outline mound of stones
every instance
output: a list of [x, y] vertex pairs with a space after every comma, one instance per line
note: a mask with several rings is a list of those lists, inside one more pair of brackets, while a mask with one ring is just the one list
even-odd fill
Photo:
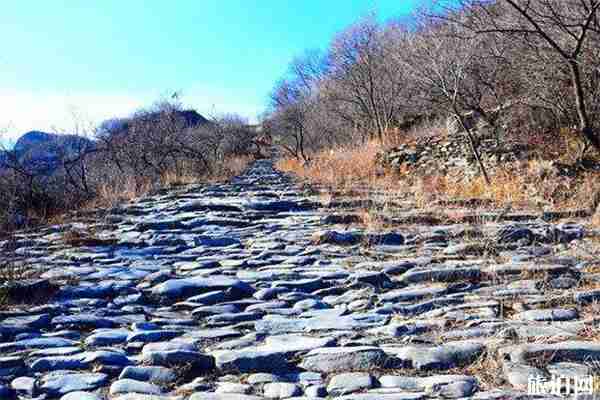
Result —
[[304, 195], [290, 178], [274, 170], [271, 161], [260, 160], [229, 183], [185, 186], [112, 209], [104, 219], [89, 219], [16, 234], [16, 242], [0, 242], [1, 262], [29, 268], [39, 276], [30, 284], [53, 288], [41, 302], [31, 306], [22, 298], [0, 312], [0, 399], [123, 400], [228, 400], [333, 398], [351, 400], [463, 399], [526, 399], [530, 377], [583, 376], [594, 373], [594, 361], [600, 358], [595, 307], [600, 298], [600, 276], [588, 248], [597, 234], [577, 222], [551, 224], [538, 220], [491, 222], [476, 235], [465, 235], [466, 225], [405, 225], [389, 231], [367, 231], [342, 224], [321, 208], [318, 198]]
[[[378, 154], [377, 159], [378, 164], [384, 168], [397, 171], [407, 169], [425, 174], [444, 173], [458, 169], [472, 175], [477, 173], [478, 167], [475, 159], [470, 149], [469, 143], [464, 133], [458, 132], [440, 136], [418, 137], [411, 143], [403, 144], [392, 148]], [[528, 152], [525, 146], [496, 138], [488, 136], [478, 136], [478, 148], [483, 162], [489, 167], [493, 167], [503, 163], [508, 163], [526, 159]]]

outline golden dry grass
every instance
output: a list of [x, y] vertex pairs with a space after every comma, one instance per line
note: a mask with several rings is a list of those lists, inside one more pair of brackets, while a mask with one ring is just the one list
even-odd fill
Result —
[[[166, 189], [189, 184], [223, 182], [242, 173], [254, 158], [248, 156], [231, 157], [224, 161], [222, 166], [209, 174], [203, 173], [195, 173], [192, 168], [182, 168], [179, 172], [167, 171], [155, 182], [137, 177], [129, 176], [106, 183], [100, 186], [94, 198], [80, 206], [63, 212], [58, 212], [51, 216], [32, 216], [41, 224], [64, 224], [73, 220], [74, 215], [80, 212], [89, 212], [93, 213], [99, 210], [107, 210], [150, 194], [159, 189]], [[93, 244], [94, 240], [85, 237], [85, 240], [75, 242]]]
[[208, 182], [216, 182], [225, 181], [236, 175], [244, 171], [252, 160], [252, 157], [246, 156], [228, 157], [223, 163], [222, 167], [215, 170], [208, 174], [195, 172], [192, 167], [184, 167], [179, 171], [170, 170], [161, 175], [156, 183], [148, 179], [144, 180], [130, 176], [118, 182], [113, 182], [101, 186], [96, 198], [89, 203], [85, 208], [112, 207], [147, 195], [156, 189], [167, 188], [197, 183]]
[[[293, 173], [319, 188], [322, 196], [331, 196], [352, 192], [358, 189], [367, 189], [390, 198], [411, 200], [420, 209], [430, 208], [434, 202], [442, 200], [471, 199], [480, 199], [488, 201], [493, 206], [539, 212], [544, 209], [563, 210], [589, 209], [594, 194], [600, 191], [600, 172], [582, 172], [574, 176], [558, 176], [549, 161], [540, 158], [508, 164], [490, 169], [489, 173], [492, 183], [488, 186], [482, 176], [468, 177], [457, 170], [447, 174], [419, 175], [406, 168], [393, 172], [383, 170], [376, 162], [377, 154], [387, 147], [373, 142], [364, 144], [346, 146], [341, 148], [324, 150], [312, 155], [311, 162], [307, 165], [299, 160], [287, 158], [278, 161], [277, 166], [280, 170]], [[375, 210], [368, 209], [364, 211], [363, 220], [378, 224], [379, 220], [371, 215]], [[466, 212], [446, 207], [443, 211], [448, 214]], [[600, 212], [590, 221], [600, 227]], [[385, 199], [378, 198], [378, 202], [385, 203]]]
[[100, 187], [96, 198], [88, 204], [88, 207], [102, 207], [111, 208], [117, 205], [140, 197], [150, 192], [152, 188], [152, 185], [150, 181], [141, 181], [137, 180], [132, 177], [129, 177], [118, 183], [114, 182], [110, 184], [104, 184]]
[[360, 184], [367, 184], [373, 187], [385, 180], [382, 172], [375, 167], [376, 154], [384, 148], [373, 141], [360, 146], [351, 146], [323, 151], [314, 155], [310, 164], [306, 165], [300, 160], [293, 158], [286, 158], [278, 161], [277, 166], [280, 170], [292, 172], [301, 177], [309, 179], [313, 183], [342, 190], [355, 187]]

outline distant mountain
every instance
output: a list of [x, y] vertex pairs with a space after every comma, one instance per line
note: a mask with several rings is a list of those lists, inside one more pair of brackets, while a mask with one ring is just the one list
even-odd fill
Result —
[[14, 146], [13, 150], [18, 153], [22, 153], [26, 152], [31, 149], [38, 146], [50, 143], [56, 140], [57, 135], [49, 133], [38, 131], [30, 131], [21, 136], [17, 141]]
[[[160, 122], [160, 119], [164, 117], [164, 113], [158, 111], [156, 112], [152, 112], [134, 115], [134, 117], [110, 121], [113, 125], [111, 130], [118, 132], [125, 132], [129, 130], [131, 125], [135, 123], [147, 123], [151, 124]], [[185, 128], [189, 128], [211, 123], [210, 121], [194, 110], [174, 110], [173, 114], [169, 114], [178, 125]]]
[[183, 110], [181, 111], [177, 111], [178, 116], [184, 120], [186, 125], [191, 127], [206, 124], [210, 122], [210, 121], [200, 114], [194, 110]]
[[[35, 173], [52, 174], [63, 161], [74, 158], [83, 150], [92, 149], [96, 146], [95, 142], [82, 136], [57, 134], [40, 131], [30, 131], [21, 136], [10, 151], [0, 151], [0, 169], [5, 168], [11, 161], [16, 159], [20, 165]], [[162, 115], [159, 111], [122, 119], [107, 120], [103, 124], [103, 129], [111, 134], [127, 134], [133, 121], [141, 121], [151, 124], [159, 121]], [[194, 110], [178, 110], [174, 112], [179, 124], [186, 128], [212, 123], [210, 121]]]
[[38, 131], [31, 131], [26, 133], [19, 138], [10, 152], [0, 153], [0, 166], [5, 165], [11, 158], [17, 160], [23, 166], [33, 172], [51, 174], [63, 160], [75, 157], [83, 150], [89, 149], [95, 146], [94, 142], [86, 138], [75, 135], [62, 135]]

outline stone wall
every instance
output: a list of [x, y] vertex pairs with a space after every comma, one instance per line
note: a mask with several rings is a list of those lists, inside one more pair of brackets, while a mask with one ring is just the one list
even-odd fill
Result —
[[[416, 138], [413, 143], [405, 144], [389, 149], [379, 154], [377, 159], [379, 164], [386, 169], [399, 170], [406, 168], [424, 173], [444, 172], [456, 168], [461, 168], [466, 171], [477, 171], [477, 167], [467, 139], [464, 133], [454, 131], [442, 136]], [[527, 158], [528, 151], [525, 146], [516, 143], [495, 138], [488, 134], [478, 136], [478, 148], [484, 162], [487, 166], [494, 166], [506, 162], [512, 162]]]

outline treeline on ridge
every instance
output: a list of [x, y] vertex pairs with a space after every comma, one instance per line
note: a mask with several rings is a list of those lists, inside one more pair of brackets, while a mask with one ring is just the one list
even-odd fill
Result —
[[278, 133], [281, 144], [289, 155], [307, 161], [315, 150], [371, 140], [381, 141], [394, 132], [402, 132], [427, 120], [452, 118], [465, 133], [465, 143], [477, 155], [477, 139], [470, 124], [473, 115], [487, 123], [498, 137], [511, 137], [534, 143], [543, 137], [547, 140], [568, 130], [581, 140], [581, 157], [590, 149], [599, 149], [598, 131], [600, 127], [600, 0], [453, 0], [436, 1], [419, 11], [415, 19], [380, 22], [373, 16], [364, 18], [348, 27], [334, 38], [326, 51], [308, 51], [293, 62], [287, 75], [276, 84], [271, 97], [271, 105], [265, 126]]

